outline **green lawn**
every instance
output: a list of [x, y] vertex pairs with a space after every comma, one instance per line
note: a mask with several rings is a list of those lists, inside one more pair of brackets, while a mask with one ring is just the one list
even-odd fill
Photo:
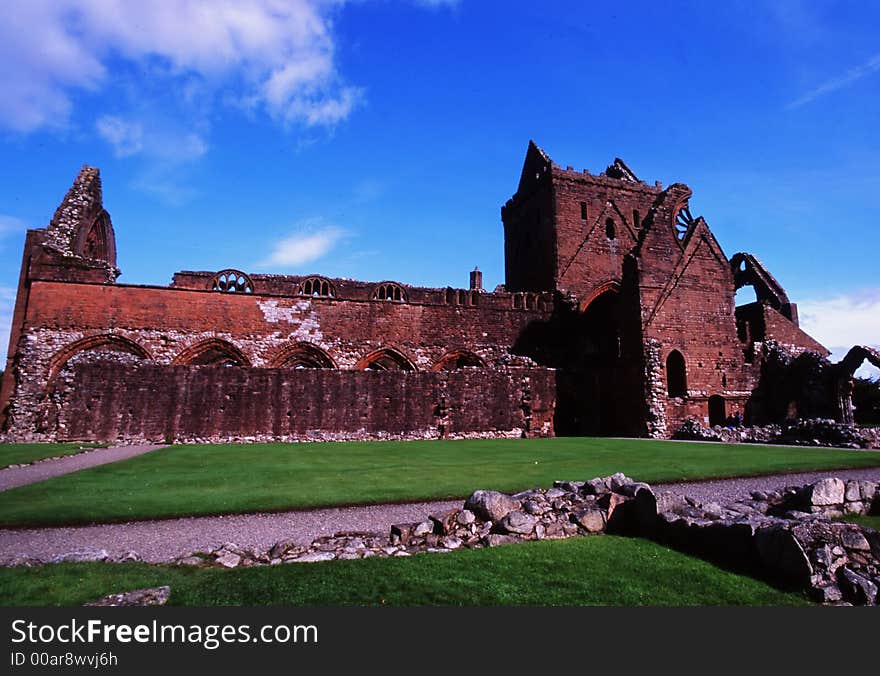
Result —
[[491, 549], [458, 551], [448, 554], [422, 554], [407, 558], [340, 561], [231, 570], [182, 568], [141, 564], [61, 564], [35, 568], [0, 569], [0, 605], [75, 605], [112, 593], [165, 584], [172, 586], [171, 604], [200, 606], [217, 605], [621, 605], [807, 605], [804, 595], [782, 592], [762, 582], [724, 570], [645, 540], [597, 536], [557, 541], [534, 542]]
[[51, 457], [68, 455], [103, 446], [107, 444], [81, 443], [11, 443], [7, 444], [0, 444], [0, 468], [15, 464], [26, 464]]
[[0, 493], [0, 525], [66, 524], [199, 514], [235, 513], [337, 505], [464, 497], [480, 487], [513, 492], [535, 486], [549, 486], [555, 479], [582, 480], [621, 471], [637, 479], [652, 482], [831, 468], [880, 466], [880, 454], [859, 451], [594, 438], [539, 439], [174, 446], [131, 459], [94, 468]]
[[850, 515], [841, 518], [843, 520], [871, 528], [880, 531], [880, 515], [870, 515], [858, 516]]

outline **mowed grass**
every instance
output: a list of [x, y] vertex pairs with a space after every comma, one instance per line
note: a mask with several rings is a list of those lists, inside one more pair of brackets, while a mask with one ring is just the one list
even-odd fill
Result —
[[68, 524], [179, 516], [281, 510], [298, 508], [465, 497], [478, 488], [512, 492], [536, 486], [549, 486], [555, 480], [583, 480], [620, 471], [639, 480], [651, 482], [851, 467], [880, 466], [880, 454], [857, 451], [596, 438], [539, 439], [174, 446], [124, 461], [97, 467], [0, 493], [0, 525], [35, 525]]
[[211, 605], [596, 605], [807, 605], [804, 595], [783, 592], [757, 580], [725, 570], [645, 540], [605, 536], [596, 536], [558, 541], [533, 542], [490, 549], [459, 551], [448, 554], [422, 554], [406, 558], [372, 559], [227, 570], [129, 564], [60, 564], [34, 568], [0, 569], [0, 605], [76, 605], [112, 593], [170, 584], [172, 605], [206, 606]]
[[7, 444], [0, 444], [0, 469], [15, 464], [26, 464], [47, 458], [74, 454], [104, 446], [106, 444], [82, 443], [11, 443]]

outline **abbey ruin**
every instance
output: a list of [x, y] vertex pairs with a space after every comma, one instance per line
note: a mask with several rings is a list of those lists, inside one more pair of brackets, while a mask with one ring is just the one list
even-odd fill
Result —
[[[0, 406], [5, 437], [19, 440], [178, 441], [411, 438], [486, 436], [616, 435], [669, 437], [688, 419], [715, 425], [735, 417], [753, 425], [809, 416], [852, 422], [849, 388], [854, 370], [866, 359], [880, 364], [877, 351], [856, 346], [839, 365], [827, 362], [828, 350], [799, 328], [797, 306], [755, 256], [744, 252], [727, 257], [702, 217], [693, 217], [687, 204], [692, 191], [684, 184], [648, 185], [618, 159], [599, 175], [558, 167], [539, 147], [530, 142], [516, 193], [503, 207], [506, 284], [486, 292], [478, 269], [471, 273], [468, 288], [421, 288], [394, 281], [366, 282], [311, 276], [248, 274], [237, 269], [175, 272], [170, 286], [118, 284], [114, 228], [104, 206], [98, 169], [84, 166], [46, 228], [27, 231]], [[735, 308], [736, 289], [753, 286], [758, 301]]]

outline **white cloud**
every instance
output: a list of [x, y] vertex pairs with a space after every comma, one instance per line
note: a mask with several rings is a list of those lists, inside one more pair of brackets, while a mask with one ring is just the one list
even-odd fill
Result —
[[329, 253], [346, 234], [344, 230], [335, 226], [325, 226], [315, 231], [306, 224], [297, 229], [293, 234], [276, 242], [271, 253], [265, 260], [258, 264], [260, 268], [269, 268], [273, 267], [288, 268], [317, 260]]
[[[65, 126], [71, 113], [73, 94], [78, 90], [99, 90], [111, 82], [109, 75], [116, 58], [142, 64], [162, 64], [169, 80], [199, 77], [218, 90], [235, 89], [237, 98], [260, 107], [281, 122], [311, 126], [333, 125], [348, 116], [362, 97], [362, 90], [346, 84], [337, 69], [332, 15], [346, 0], [164, 0], [160, 3], [137, 3], [126, 0], [7, 0], [0, 28], [0, 76], [5, 86], [0, 102], [0, 124], [18, 131]], [[138, 152], [135, 129], [111, 126], [101, 133], [124, 154]]]
[[[838, 361], [843, 358], [848, 350], [855, 345], [865, 345], [880, 348], [880, 289], [870, 289], [859, 293], [839, 295], [824, 299], [807, 300], [798, 303], [798, 311], [801, 327], [832, 351], [831, 361]], [[861, 376], [871, 375], [876, 376], [879, 372], [875, 368], [865, 364], [856, 373]]]
[[850, 85], [863, 78], [872, 74], [880, 69], [880, 54], [876, 54], [865, 62], [849, 70], [845, 73], [829, 80], [792, 102], [786, 107], [790, 109], [797, 108], [807, 104], [818, 98]]
[[114, 153], [116, 157], [126, 157], [139, 153], [143, 148], [143, 128], [141, 124], [127, 121], [115, 116], [103, 116], [96, 121], [96, 129], [101, 137], [114, 147]]

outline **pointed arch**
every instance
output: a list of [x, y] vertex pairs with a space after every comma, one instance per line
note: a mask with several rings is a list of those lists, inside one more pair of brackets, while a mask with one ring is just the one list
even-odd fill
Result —
[[358, 370], [378, 370], [382, 371], [389, 370], [416, 371], [417, 370], [413, 362], [407, 357], [399, 351], [391, 347], [385, 347], [370, 353], [360, 360], [355, 367]]
[[465, 367], [470, 367], [485, 368], [486, 364], [484, 360], [474, 353], [470, 351], [462, 349], [458, 349], [449, 352], [436, 362], [431, 368], [432, 371], [453, 370]]
[[153, 357], [147, 349], [134, 341], [116, 334], [99, 334], [101, 335], [90, 336], [76, 341], [64, 347], [55, 354], [50, 361], [47, 373], [47, 384], [54, 380], [58, 373], [70, 359], [79, 353], [102, 349], [130, 354], [148, 361], [154, 361]]
[[321, 368], [334, 369], [338, 367], [333, 359], [321, 348], [313, 344], [305, 342], [298, 342], [281, 347], [270, 360], [268, 365], [272, 368], [294, 369], [301, 368]]
[[74, 243], [74, 254], [89, 259], [103, 261], [114, 267], [116, 266], [116, 255], [115, 236], [109, 214], [106, 210], [102, 209], [92, 220], [78, 230]]
[[232, 365], [246, 367], [251, 366], [250, 360], [234, 345], [224, 340], [216, 338], [211, 338], [197, 343], [183, 350], [172, 360], [171, 365]]
[[597, 299], [607, 292], [620, 293], [621, 284], [619, 280], [615, 279], [609, 279], [594, 288], [580, 305], [580, 309], [581, 313], [585, 312], [590, 305]]
[[686, 363], [681, 351], [674, 349], [668, 353], [665, 363], [667, 386], [667, 396], [670, 398], [683, 398], [687, 396], [687, 382]]

